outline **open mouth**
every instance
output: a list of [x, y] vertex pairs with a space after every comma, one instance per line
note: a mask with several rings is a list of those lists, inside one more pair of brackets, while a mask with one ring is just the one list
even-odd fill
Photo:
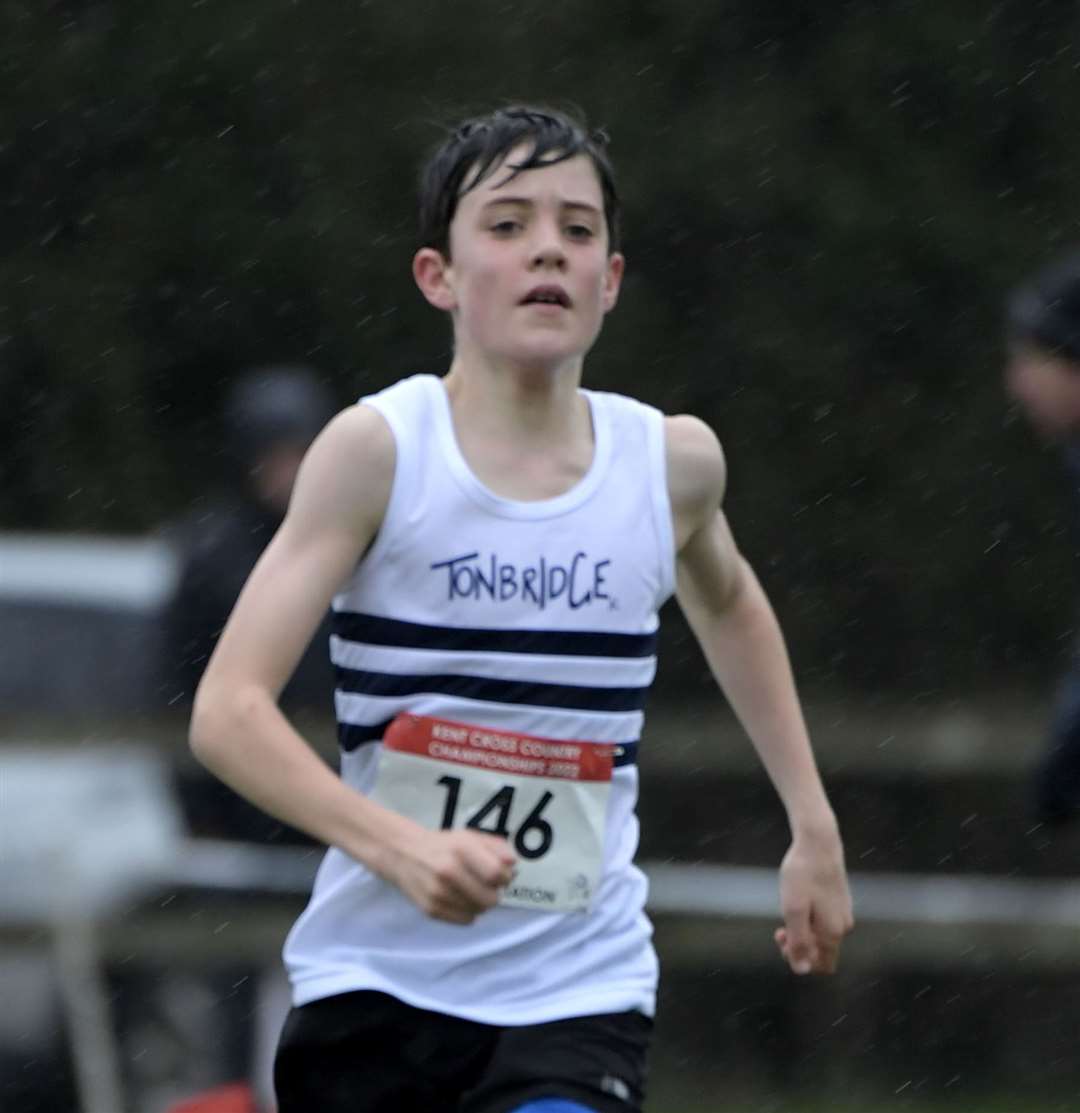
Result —
[[564, 308], [570, 308], [570, 300], [567, 294], [561, 287], [550, 285], [536, 287], [527, 294], [520, 304], [525, 305], [537, 304], [558, 306]]

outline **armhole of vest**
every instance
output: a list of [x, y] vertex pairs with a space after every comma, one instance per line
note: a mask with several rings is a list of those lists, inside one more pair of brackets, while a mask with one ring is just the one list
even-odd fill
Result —
[[385, 420], [391, 431], [395, 446], [394, 473], [389, 496], [381, 524], [369, 548], [357, 564], [358, 568], [383, 556], [397, 534], [397, 526], [410, 484], [411, 473], [415, 463], [407, 451], [408, 439], [404, 436], [400, 418], [395, 406], [385, 405], [376, 395], [360, 399], [358, 404], [367, 405], [378, 413]]
[[649, 465], [650, 502], [657, 541], [661, 572], [660, 604], [675, 593], [676, 581], [674, 532], [667, 474], [664, 416], [660, 411], [650, 406], [642, 406], [648, 449]]

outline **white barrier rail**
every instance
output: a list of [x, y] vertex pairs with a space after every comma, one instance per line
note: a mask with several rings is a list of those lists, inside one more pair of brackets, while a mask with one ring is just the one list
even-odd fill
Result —
[[[850, 880], [859, 921], [938, 925], [1008, 925], [1048, 926], [1080, 929], [1080, 881], [963, 875], [853, 874]], [[651, 882], [648, 905], [653, 912], [716, 917], [775, 918], [779, 913], [777, 871], [772, 869], [706, 864], [643, 862], [641, 867]], [[210, 889], [247, 890], [300, 895], [309, 890], [322, 852], [305, 848], [257, 846], [217, 840], [188, 840], [161, 883]]]
[[[81, 747], [43, 752], [29, 744], [0, 752], [0, 929], [9, 935], [50, 940], [63, 986], [64, 1008], [72, 1039], [81, 1113], [115, 1113], [121, 1106], [121, 1077], [102, 972], [107, 934], [128, 923], [132, 910], [166, 906], [179, 888], [198, 894], [220, 893], [241, 898], [258, 894], [300, 900], [309, 890], [323, 852], [310, 847], [272, 847], [186, 837], [160, 761], [139, 747]], [[851, 878], [858, 923], [915, 928], [1055, 929], [1064, 944], [1065, 962], [1074, 963], [1080, 952], [1080, 880], [953, 875], [855, 874]], [[640, 864], [650, 881], [649, 908], [652, 913], [740, 923], [755, 920], [775, 921], [780, 913], [776, 869], [647, 861]], [[206, 933], [187, 919], [180, 926], [196, 951]], [[229, 935], [228, 946], [245, 948], [250, 924]]]

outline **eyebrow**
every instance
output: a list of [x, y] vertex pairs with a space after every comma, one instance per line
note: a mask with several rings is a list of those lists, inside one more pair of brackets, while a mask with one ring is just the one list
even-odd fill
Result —
[[[486, 209], [502, 205], [514, 205], [530, 207], [536, 204], [532, 198], [521, 197], [494, 197], [483, 204], [482, 208]], [[562, 201], [559, 207], [564, 208], [582, 210], [598, 215], [603, 211], [598, 207], [590, 203], [581, 201]]]

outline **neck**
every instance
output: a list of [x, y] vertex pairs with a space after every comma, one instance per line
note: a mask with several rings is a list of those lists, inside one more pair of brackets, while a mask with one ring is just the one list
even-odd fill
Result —
[[501, 432], [528, 439], [561, 439], [574, 437], [579, 420], [588, 413], [579, 392], [583, 361], [579, 356], [555, 366], [529, 366], [476, 359], [459, 349], [444, 380], [457, 426], [467, 425], [490, 434]]

